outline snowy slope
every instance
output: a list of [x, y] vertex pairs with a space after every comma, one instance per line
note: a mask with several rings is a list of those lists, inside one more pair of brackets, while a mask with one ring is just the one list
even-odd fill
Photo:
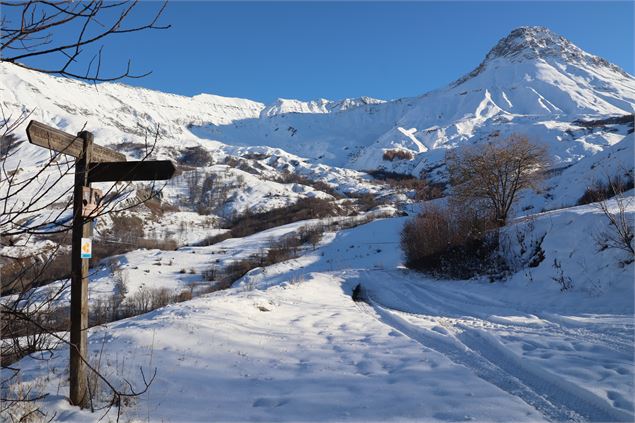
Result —
[[[396, 127], [381, 137], [354, 162], [357, 168], [373, 168], [382, 164], [378, 151], [399, 146], [417, 153], [474, 143], [485, 142], [493, 136], [504, 136], [514, 132], [526, 135], [536, 142], [547, 144], [553, 157], [562, 162], [576, 161], [618, 141], [620, 137], [609, 133], [591, 136], [561, 133], [575, 126], [571, 123], [578, 119], [599, 116], [632, 114], [635, 109], [635, 78], [614, 65], [583, 51], [564, 38], [544, 28], [524, 27], [513, 31], [498, 43], [475, 70], [446, 87], [418, 97], [414, 108], [406, 113], [397, 123]], [[415, 160], [417, 173], [434, 165], [441, 154], [419, 154], [419, 160]], [[412, 148], [414, 138], [426, 148]]]
[[608, 146], [602, 151], [592, 156], [587, 157], [555, 171], [554, 175], [542, 182], [540, 192], [529, 191], [524, 192], [515, 209], [516, 214], [532, 214], [540, 211], [556, 209], [575, 205], [582, 196], [587, 188], [592, 187], [598, 183], [606, 184], [609, 179], [613, 180], [618, 176], [623, 182], [633, 179], [635, 168], [635, 135], [631, 133], [615, 144]]
[[[187, 129], [192, 125], [203, 123], [223, 124], [257, 118], [264, 109], [264, 105], [253, 101], [202, 94], [191, 98], [111, 83], [96, 86], [26, 70], [10, 64], [0, 63], [0, 102], [6, 117], [14, 120], [23, 112], [30, 113], [29, 117], [73, 133], [85, 128], [94, 132], [96, 142], [127, 154], [130, 160], [143, 157], [145, 143], [153, 141], [151, 133], [157, 127], [160, 133], [152, 158], [172, 160], [182, 166], [180, 175], [168, 182], [163, 191], [163, 200], [185, 212], [196, 211], [198, 204], [189, 200], [190, 181], [198, 174], [198, 185], [212, 174], [228, 188], [226, 203], [214, 205], [212, 212], [218, 217], [226, 218], [249, 211], [256, 213], [291, 204], [302, 198], [313, 197], [331, 199], [331, 195], [303, 183], [279, 181], [283, 174], [299, 175], [309, 180], [322, 182], [341, 194], [371, 194], [390, 195], [392, 190], [374, 183], [368, 175], [349, 169], [336, 168], [322, 163], [310, 163], [281, 149], [266, 146], [238, 147], [198, 138]], [[25, 179], [37, 173], [49, 158], [49, 151], [26, 142], [25, 129], [28, 119], [13, 133], [18, 139], [18, 146], [4, 162], [7, 169], [19, 169], [19, 177]], [[42, 187], [58, 179], [57, 168], [44, 169], [37, 182], [23, 188], [17, 202], [33, 198]], [[65, 199], [74, 176], [68, 173], [39, 203]], [[322, 107], [329, 110], [353, 108], [361, 104], [375, 104], [377, 100], [363, 98], [338, 102], [322, 102]], [[56, 220], [60, 223], [70, 219], [70, 211], [59, 216], [60, 209], [50, 208], [32, 217], [33, 223]], [[95, 184], [107, 193], [112, 184]], [[1, 193], [10, 188], [4, 182], [0, 187]], [[187, 218], [185, 224], [205, 219]], [[183, 234], [171, 234], [181, 239], [186, 238]], [[167, 215], [166, 221], [175, 220]]]
[[[158, 375], [150, 391], [122, 410], [126, 419], [158, 421], [351, 421], [633, 421], [633, 415], [633, 263], [620, 268], [620, 253], [613, 250], [597, 251], [588, 228], [591, 223], [599, 230], [607, 227], [594, 205], [537, 215], [531, 233], [538, 236], [547, 231], [543, 244], [546, 259], [528, 275], [521, 271], [507, 283], [493, 285], [485, 281], [435, 281], [401, 267], [402, 256], [396, 247], [404, 218], [379, 220], [350, 230], [327, 234], [320, 247], [299, 258], [252, 272], [231, 289], [91, 330], [88, 343], [95, 361], [103, 347], [102, 370], [115, 380], [140, 383], [139, 365], [149, 374], [156, 366]], [[46, 412], [64, 421], [96, 421], [101, 415], [70, 408], [64, 399], [68, 388], [64, 376], [68, 350], [61, 348], [47, 362], [28, 357], [19, 363], [25, 382], [37, 381], [38, 389], [51, 394], [43, 403]], [[554, 280], [553, 258], [558, 259], [575, 284], [573, 289], [563, 294]], [[359, 283], [367, 303], [354, 303], [349, 295]], [[248, 239], [232, 241], [235, 246], [252, 244]], [[632, 218], [635, 209], [631, 203], [627, 213]]]

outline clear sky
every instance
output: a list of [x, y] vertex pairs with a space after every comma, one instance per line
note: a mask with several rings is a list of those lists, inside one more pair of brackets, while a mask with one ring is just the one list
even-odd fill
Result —
[[[105, 45], [109, 64], [123, 66], [131, 57], [135, 71], [153, 71], [149, 77], [127, 83], [179, 94], [192, 95], [204, 92], [270, 102], [279, 97], [305, 99], [368, 96], [386, 99], [417, 95], [451, 82], [476, 67], [494, 44], [516, 27], [526, 25], [541, 25], [563, 35], [583, 49], [617, 64], [630, 73], [634, 74], [634, 2], [432, 2], [315, 3], [303, 2], [253, 3], [193, 2], [171, 1], [161, 22], [173, 25], [169, 30], [147, 32], [109, 38]], [[156, 9], [160, 3], [145, 2], [137, 12], [143, 15]]]

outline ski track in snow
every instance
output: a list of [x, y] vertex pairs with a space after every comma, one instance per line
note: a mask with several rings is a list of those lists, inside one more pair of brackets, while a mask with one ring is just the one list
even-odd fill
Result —
[[[384, 307], [371, 296], [367, 294], [365, 299], [369, 303], [358, 302], [359, 309], [369, 314], [425, 347], [442, 354], [455, 363], [467, 367], [481, 378], [510, 394], [518, 397], [537, 410], [550, 420], [597, 421], [632, 421], [633, 416], [612, 407], [603, 400], [592, 393], [545, 370], [527, 364], [486, 331], [473, 327], [476, 322], [470, 319], [445, 319], [460, 328], [462, 332], [456, 336], [424, 328], [415, 324], [412, 320], [427, 319], [427, 317]], [[427, 296], [421, 304], [424, 308], [429, 307], [436, 310], [440, 306], [452, 310], [453, 306], [441, 303], [440, 297], [428, 303], [433, 297]], [[479, 326], [488, 326], [491, 322], [481, 321]], [[424, 290], [418, 289], [420, 295]]]

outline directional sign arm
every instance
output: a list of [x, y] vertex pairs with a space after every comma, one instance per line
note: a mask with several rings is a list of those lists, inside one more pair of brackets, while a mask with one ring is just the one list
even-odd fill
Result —
[[[29, 142], [36, 145], [78, 158], [82, 157], [83, 149], [83, 140], [78, 137], [42, 123], [32, 120], [27, 127], [26, 131]], [[92, 151], [92, 162], [117, 162], [126, 161], [126, 155], [96, 144], [93, 144]]]
[[167, 159], [160, 161], [140, 161], [118, 162], [107, 162], [97, 163], [91, 166], [88, 177], [90, 182], [137, 181], [156, 180], [166, 180], [172, 177], [176, 169], [173, 163]]

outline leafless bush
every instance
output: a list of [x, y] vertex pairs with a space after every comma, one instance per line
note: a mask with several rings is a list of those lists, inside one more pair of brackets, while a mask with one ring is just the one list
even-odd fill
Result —
[[3, 417], [3, 421], [9, 422], [25, 422], [29, 423], [40, 422], [49, 422], [55, 418], [55, 414], [50, 415], [42, 410], [41, 401], [46, 397], [45, 390], [46, 383], [45, 379], [40, 377], [32, 381], [27, 382], [20, 380], [18, 369], [8, 368], [4, 371], [12, 373], [8, 377], [3, 377], [1, 389], [2, 395], [2, 401], [0, 407], [0, 413]]
[[199, 169], [195, 169], [187, 173], [185, 177], [188, 190], [188, 200], [189, 204], [195, 204], [200, 198], [202, 191], [202, 183], [203, 173], [198, 170]]
[[401, 236], [401, 246], [405, 253], [407, 266], [421, 271], [428, 272], [440, 277], [459, 278], [467, 278], [482, 274], [491, 274], [492, 270], [499, 259], [494, 254], [498, 246], [498, 230], [491, 216], [472, 209], [455, 206], [444, 208], [428, 205], [418, 216], [405, 224]]
[[614, 184], [611, 187], [614, 196], [610, 203], [607, 199], [597, 202], [597, 206], [608, 220], [608, 228], [594, 235], [596, 243], [600, 250], [609, 249], [617, 249], [624, 252], [629, 256], [625, 263], [629, 263], [635, 260], [635, 253], [634, 242], [635, 236], [633, 227], [634, 225], [633, 219], [627, 215], [627, 208], [631, 200], [623, 195], [622, 187]]
[[185, 174], [186, 181], [188, 189], [188, 196], [184, 205], [188, 207], [193, 208], [201, 215], [208, 215], [217, 210], [221, 209], [227, 201], [231, 190], [238, 189], [241, 183], [239, 179], [233, 180], [228, 179], [228, 174], [214, 172], [207, 174], [197, 169], [195, 169]]
[[182, 302], [191, 300], [193, 297], [192, 290], [187, 289], [182, 291], [177, 295], [176, 302]]
[[280, 175], [276, 181], [277, 182], [286, 184], [295, 183], [302, 185], [313, 187], [315, 189], [329, 194], [336, 198], [340, 198], [343, 196], [336, 191], [333, 187], [326, 183], [322, 181], [315, 181], [302, 175], [292, 172], [286, 171]]
[[556, 272], [557, 273], [555, 277], [551, 278], [560, 285], [560, 290], [563, 292], [572, 288], [573, 284], [572, 279], [568, 276], [566, 276], [562, 267], [561, 262], [554, 258], [554, 261], [552, 265]]
[[577, 200], [577, 205], [582, 205], [606, 200], [634, 188], [634, 181], [633, 176], [627, 174], [625, 178], [619, 175], [612, 177], [607, 177], [607, 181], [605, 182], [599, 180], [594, 182], [591, 186], [587, 187], [583, 195]]
[[239, 279], [254, 268], [260, 267], [261, 261], [260, 257], [251, 257], [235, 261], [227, 265], [223, 270], [223, 275], [221, 279], [222, 287], [229, 287], [234, 282]]
[[119, 241], [125, 241], [130, 242], [143, 237], [144, 234], [143, 221], [139, 216], [128, 214], [111, 214], [112, 223], [112, 227], [108, 230], [107, 234]]
[[337, 215], [342, 211], [337, 205], [328, 200], [316, 198], [305, 198], [299, 200], [294, 204], [289, 206], [275, 209], [266, 212], [255, 214], [248, 212], [241, 216], [234, 218], [231, 222], [231, 228], [228, 232], [210, 237], [201, 242], [199, 245], [211, 245], [226, 239], [244, 237], [264, 230], [298, 221], [317, 218], [322, 218]]
[[348, 197], [356, 199], [356, 204], [359, 211], [364, 212], [368, 211], [376, 207], [382, 203], [378, 202], [376, 197], [370, 193], [356, 194], [351, 193]]
[[144, 238], [142, 239], [137, 239], [134, 245], [138, 248], [153, 249], [157, 249], [167, 251], [172, 251], [177, 249], [178, 245], [176, 241], [172, 239], [164, 239], [166, 240]]
[[418, 178], [410, 174], [406, 174], [382, 170], [375, 170], [367, 172], [377, 180], [390, 186], [400, 190], [410, 190], [415, 191], [415, 200], [420, 201], [424, 201], [442, 197], [445, 189], [445, 183], [432, 182], [424, 175]]
[[323, 226], [319, 225], [312, 227], [306, 227], [299, 230], [297, 234], [285, 237], [274, 243], [266, 250], [261, 251], [260, 254], [255, 255], [231, 262], [221, 270], [216, 266], [212, 266], [203, 273], [204, 279], [208, 281], [217, 281], [214, 290], [228, 289], [236, 281], [255, 268], [268, 266], [298, 257], [299, 251], [302, 245], [309, 244], [315, 247], [320, 240], [324, 230]]
[[152, 190], [147, 188], [137, 188], [137, 198], [142, 199], [146, 199], [142, 205], [151, 212], [153, 216], [161, 217], [166, 213], [176, 212], [180, 210], [179, 207], [162, 200], [160, 192], [152, 192]]
[[317, 226], [305, 227], [300, 230], [298, 236], [298, 240], [300, 244], [310, 244], [314, 250], [321, 240], [325, 230], [324, 226], [318, 225]]
[[41, 254], [18, 258], [6, 259], [1, 259], [0, 277], [2, 289], [2, 295], [17, 293], [54, 281], [70, 277], [70, 252], [67, 248], [57, 247]]
[[383, 154], [383, 160], [387, 161], [402, 160], [412, 160], [414, 157], [411, 151], [400, 149], [394, 149], [390, 150], [385, 150]]
[[185, 149], [182, 154], [179, 161], [188, 165], [196, 167], [204, 167], [213, 164], [213, 158], [211, 153], [205, 148], [201, 146], [193, 146]]
[[151, 291], [151, 300], [152, 308], [154, 309], [163, 307], [171, 303], [176, 302], [176, 295], [166, 288], [156, 288]]
[[230, 231], [219, 234], [210, 236], [209, 236], [204, 239], [196, 244], [194, 245], [203, 246], [207, 246], [216, 244], [232, 237], [231, 231]]
[[175, 250], [178, 246], [175, 240], [169, 239], [158, 239], [144, 238], [144, 224], [142, 219], [138, 216], [130, 214], [120, 214], [118, 213], [111, 216], [113, 222], [111, 228], [104, 233], [105, 239], [94, 245], [94, 260], [97, 260], [114, 255], [120, 254], [140, 248], [152, 249]]
[[29, 319], [23, 319], [13, 314], [4, 314], [0, 320], [2, 330], [1, 353], [1, 361], [3, 367], [9, 366], [24, 356], [38, 352], [53, 350], [59, 343], [47, 332], [57, 330], [65, 330], [68, 326], [69, 320], [63, 309], [58, 309], [45, 305], [34, 304], [32, 306], [33, 310], [29, 315]]

